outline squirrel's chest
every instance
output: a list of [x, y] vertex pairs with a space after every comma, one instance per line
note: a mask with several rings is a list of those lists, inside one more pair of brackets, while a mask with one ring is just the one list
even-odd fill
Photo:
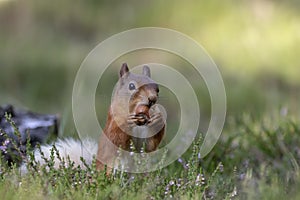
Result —
[[135, 126], [137, 127], [133, 127], [132, 131], [132, 135], [138, 138], [143, 139], [148, 138], [149, 136], [149, 127], [145, 126]]
[[147, 147], [147, 140], [148, 142], [150, 132], [149, 131], [149, 127], [145, 126], [137, 126], [132, 129], [132, 135], [135, 137], [132, 137], [132, 140], [134, 145], [136, 149], [136, 150], [140, 150], [144, 146], [145, 148], [145, 144]]

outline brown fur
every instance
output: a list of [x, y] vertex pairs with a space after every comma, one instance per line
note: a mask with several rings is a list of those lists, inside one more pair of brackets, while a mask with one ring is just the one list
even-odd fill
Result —
[[[135, 146], [140, 147], [142, 143], [145, 143], [145, 151], [148, 152], [155, 151], [159, 145], [164, 135], [165, 130], [165, 126], [164, 124], [160, 131], [151, 137], [143, 139], [134, 137], [126, 133], [127, 131], [131, 131], [133, 127], [136, 127], [138, 123], [129, 123], [130, 120], [133, 122], [141, 121], [141, 123], [149, 120], [149, 124], [154, 123], [161, 123], [163, 119], [160, 117], [157, 118], [157, 113], [152, 113], [152, 116], [150, 114], [150, 119], [134, 116], [135, 109], [141, 104], [146, 104], [150, 107], [155, 103], [158, 97], [158, 86], [154, 81], [150, 79], [150, 69], [144, 66], [143, 75], [136, 75], [130, 73], [126, 64], [123, 64], [120, 73], [120, 82], [115, 91], [112, 103], [109, 110], [106, 125], [104, 129], [104, 134], [101, 135], [99, 142], [97, 156], [97, 161], [96, 165], [98, 170], [103, 170], [106, 162], [112, 164], [117, 154], [118, 147], [128, 151], [130, 150], [130, 142], [132, 141]], [[131, 81], [135, 81], [137, 85], [137, 89], [135, 93], [131, 94], [126, 85]], [[126, 113], [128, 110], [128, 114], [133, 116], [129, 121], [128, 115], [118, 114], [121, 113]], [[115, 145], [109, 145], [109, 141], [114, 144]], [[152, 118], [154, 122], [150, 122]], [[129, 105], [127, 100], [129, 99]], [[104, 163], [100, 162], [104, 160]]]

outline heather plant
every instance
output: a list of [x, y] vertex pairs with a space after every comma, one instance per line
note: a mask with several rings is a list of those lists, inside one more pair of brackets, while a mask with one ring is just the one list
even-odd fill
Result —
[[[51, 153], [50, 160], [44, 157], [46, 165], [41, 165], [35, 161], [33, 151], [28, 149], [26, 160], [27, 173], [22, 173], [17, 165], [8, 165], [1, 161], [1, 168], [0, 191], [5, 199], [11, 199], [22, 197], [22, 199], [37, 199], [41, 198], [62, 199], [168, 199], [251, 199], [255, 198], [276, 199], [299, 198], [300, 173], [299, 168], [299, 139], [300, 129], [299, 124], [294, 118], [286, 117], [278, 117], [277, 126], [267, 120], [257, 121], [247, 116], [237, 120], [224, 130], [224, 134], [211, 153], [205, 158], [200, 157], [199, 152], [203, 137], [198, 137], [187, 152], [175, 162], [168, 166], [157, 171], [137, 174], [120, 171], [115, 171], [111, 176], [107, 176], [105, 171], [96, 171], [96, 161], [94, 157], [92, 165], [87, 165], [82, 157], [81, 161], [86, 164], [86, 169], [79, 168], [69, 159], [62, 159], [54, 144]], [[60, 164], [58, 168], [53, 166], [55, 156], [59, 158]], [[257, 136], [261, 140], [255, 140]]]

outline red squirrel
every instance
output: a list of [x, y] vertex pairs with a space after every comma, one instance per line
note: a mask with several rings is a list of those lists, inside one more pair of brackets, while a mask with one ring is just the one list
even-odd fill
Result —
[[[107, 120], [102, 136], [99, 141], [97, 156], [97, 169], [102, 170], [105, 164], [112, 165], [113, 159], [117, 154], [117, 149], [120, 148], [129, 151], [131, 141], [137, 150], [139, 150], [144, 147], [145, 152], [150, 152], [156, 150], [160, 143], [164, 135], [165, 129], [165, 121], [163, 115], [159, 109], [155, 108], [158, 98], [159, 88], [157, 83], [151, 79], [150, 69], [148, 66], [144, 66], [142, 75], [135, 74], [130, 72], [126, 63], [124, 63], [121, 68], [119, 75], [119, 80], [114, 91], [110, 108], [109, 108]], [[105, 137], [110, 141], [111, 141], [115, 148], [110, 148]]]

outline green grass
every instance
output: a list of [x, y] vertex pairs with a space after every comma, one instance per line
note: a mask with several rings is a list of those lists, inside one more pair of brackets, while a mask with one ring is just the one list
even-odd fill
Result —
[[[140, 0], [139, 2], [119, 1], [112, 3], [108, 1], [29, 1], [0, 1], [0, 105], [8, 103], [34, 111], [44, 113], [57, 113], [61, 115], [61, 129], [60, 136], [78, 136], [73, 123], [70, 103], [73, 83], [77, 70], [87, 54], [100, 42], [114, 34], [131, 28], [147, 26], [155, 26], [175, 29], [192, 37], [206, 49], [219, 67], [225, 82], [227, 97], [227, 116], [223, 133], [215, 148], [201, 161], [196, 156], [199, 146], [195, 144], [180, 158], [190, 165], [187, 167], [177, 161], [160, 171], [146, 174], [118, 174], [110, 179], [96, 172], [94, 167], [84, 170], [68, 168], [54, 169], [49, 161], [50, 170], [46, 171], [45, 167], [32, 168], [28, 174], [21, 176], [16, 168], [9, 168], [1, 163], [0, 196], [4, 199], [115, 199], [165, 198], [200, 199], [300, 199], [300, 174], [299, 170], [300, 158], [299, 75], [300, 29], [299, 2], [295, 0], [285, 1], [251, 1], [241, 0], [220, 1], [216, 0], [206, 1], [154, 1]], [[117, 78], [118, 65], [109, 69], [96, 96], [96, 105], [100, 123], [104, 124], [108, 107], [110, 102], [111, 88]], [[200, 77], [188, 76], [201, 103], [201, 117], [204, 122], [200, 128], [205, 130], [206, 123], [210, 116], [210, 99], [204, 84], [198, 82]], [[176, 63], [184, 73], [189, 73], [184, 62], [177, 59]], [[137, 63], [144, 61], [142, 56], [135, 56]], [[164, 103], [169, 101], [173, 97], [163, 96]], [[157, 58], [165, 59], [165, 55], [159, 54]], [[167, 127], [176, 127], [172, 121]]]
[[[95, 163], [86, 170], [75, 167], [71, 164], [68, 168], [62, 166], [58, 169], [53, 168], [53, 160], [49, 159], [46, 166], [40, 166], [29, 159], [28, 174], [21, 174], [16, 167], [8, 168], [2, 162], [0, 180], [0, 192], [4, 199], [39, 199], [43, 198], [56, 199], [167, 199], [171, 198], [194, 199], [286, 199], [295, 199], [300, 198], [300, 193], [298, 189], [300, 185], [300, 150], [299, 146], [300, 140], [300, 123], [295, 118], [277, 115], [272, 118], [268, 116], [262, 120], [256, 120], [247, 115], [243, 115], [239, 118], [232, 118], [226, 127], [221, 138], [210, 154], [203, 159], [199, 159], [198, 155], [201, 139], [196, 140], [187, 152], [181, 158], [181, 162], [177, 161], [159, 171], [143, 174], [131, 174], [118, 172], [113, 177], [107, 177], [104, 172], [96, 172]], [[55, 148], [51, 154], [56, 155]]]

